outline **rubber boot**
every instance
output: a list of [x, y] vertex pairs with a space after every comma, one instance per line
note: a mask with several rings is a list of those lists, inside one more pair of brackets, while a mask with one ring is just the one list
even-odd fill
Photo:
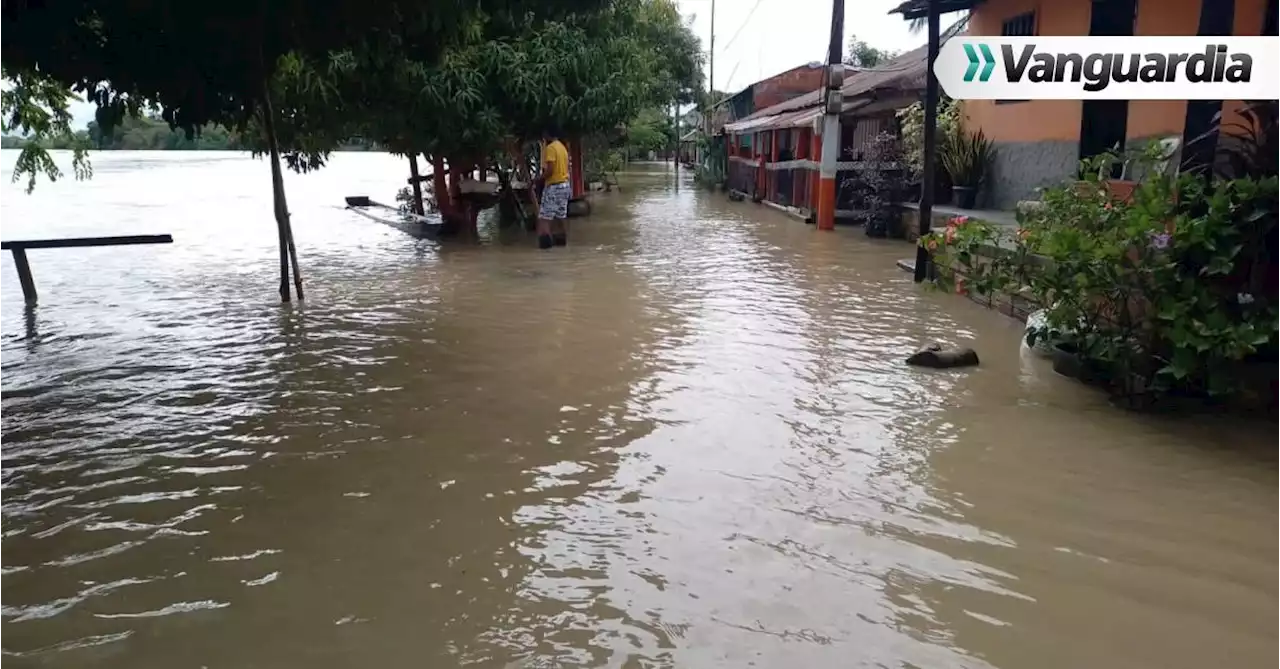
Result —
[[538, 236], [538, 247], [543, 250], [550, 249], [553, 245], [553, 239], [551, 235], [547, 234], [543, 234]]

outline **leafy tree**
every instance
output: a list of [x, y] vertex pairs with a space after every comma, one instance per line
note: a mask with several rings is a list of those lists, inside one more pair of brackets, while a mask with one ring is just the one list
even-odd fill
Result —
[[453, 43], [436, 61], [425, 62], [403, 44], [382, 44], [376, 49], [354, 49], [332, 57], [323, 69], [299, 60], [278, 83], [280, 99], [296, 111], [289, 116], [308, 125], [281, 124], [296, 136], [284, 144], [296, 150], [286, 156], [291, 168], [303, 170], [319, 167], [338, 137], [367, 136], [394, 153], [409, 157], [416, 173], [416, 156], [425, 154], [433, 166], [435, 196], [443, 218], [473, 218], [476, 212], [453, 206], [443, 175], [446, 160], [452, 176], [519, 150], [553, 122], [571, 136], [614, 135], [645, 108], [692, 95], [700, 88], [700, 44], [670, 0], [613, 0], [603, 7], [555, 15], [487, 15], [476, 20], [470, 38]]
[[[197, 3], [162, 0], [140, 4], [131, 0], [71, 0], [37, 3], [13, 1], [3, 6], [3, 75], [14, 82], [14, 104], [5, 99], [6, 125], [49, 137], [69, 130], [65, 103], [70, 90], [99, 105], [97, 121], [104, 130], [147, 109], [158, 110], [165, 121], [190, 133], [211, 122], [243, 130], [256, 118], [272, 168], [274, 206], [280, 242], [281, 298], [290, 300], [290, 264], [300, 298], [301, 285], [283, 185], [276, 128], [282, 117], [288, 119], [288, 146], [309, 147], [317, 107], [310, 107], [306, 116], [287, 116], [294, 111], [285, 104], [278, 118], [272, 99], [280, 73], [295, 65], [297, 85], [325, 89], [324, 78], [309, 76], [345, 66], [330, 54], [350, 49], [376, 53], [392, 45], [422, 63], [435, 63], [450, 45], [473, 38], [484, 17], [599, 5], [600, 0], [493, 0], [482, 10], [469, 0], [267, 0]], [[24, 150], [14, 175], [57, 174], [51, 159], [39, 149]]]
[[876, 48], [861, 40], [855, 35], [851, 35], [848, 44], [848, 54], [845, 59], [845, 64], [853, 67], [864, 68], [872, 68], [881, 65], [897, 56], [897, 52], [889, 50]]
[[[86, 154], [90, 145], [87, 137], [79, 137], [71, 131], [69, 105], [71, 94], [67, 86], [38, 72], [30, 72], [11, 79], [11, 87], [0, 96], [0, 126], [5, 133], [16, 131], [22, 133], [27, 139], [9, 143], [22, 150], [15, 164], [13, 180], [17, 180], [25, 175], [28, 179], [26, 190], [30, 192], [34, 189], [38, 174], [45, 174], [52, 182], [62, 177], [61, 171], [44, 149], [44, 143], [61, 142], [65, 145], [56, 147], [73, 150], [72, 170], [78, 179], [88, 178], [93, 173]], [[10, 80], [8, 69], [0, 69], [2, 77]], [[8, 13], [6, 5], [6, 23]]]

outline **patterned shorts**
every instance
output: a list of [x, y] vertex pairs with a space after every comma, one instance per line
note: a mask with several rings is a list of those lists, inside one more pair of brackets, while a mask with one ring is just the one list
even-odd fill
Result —
[[572, 191], [567, 181], [556, 184], [549, 184], [543, 190], [538, 217], [545, 220], [561, 220], [566, 219], [568, 205]]

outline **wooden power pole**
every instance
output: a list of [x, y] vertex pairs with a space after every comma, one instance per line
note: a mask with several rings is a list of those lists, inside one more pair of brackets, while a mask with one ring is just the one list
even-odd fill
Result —
[[844, 15], [844, 0], [834, 0], [824, 95], [825, 112], [823, 121], [817, 209], [817, 227], [821, 230], [833, 230], [835, 226], [836, 186], [835, 181], [840, 145], [840, 124], [839, 117], [843, 101], [841, 90], [843, 82], [842, 48]]
[[[939, 98], [938, 83], [934, 73], [934, 66], [939, 50], [939, 29], [940, 18], [938, 11], [937, 0], [928, 0], [927, 11], [928, 38], [927, 55], [927, 73], [925, 97], [925, 119], [923, 143], [923, 161], [922, 190], [919, 203], [919, 236], [929, 235], [933, 203], [936, 188], [937, 110]], [[914, 281], [918, 283], [926, 279], [931, 261], [930, 254], [923, 244], [918, 243], [914, 271]]]

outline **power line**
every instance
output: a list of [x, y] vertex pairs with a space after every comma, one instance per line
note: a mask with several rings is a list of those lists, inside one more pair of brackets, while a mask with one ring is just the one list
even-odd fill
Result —
[[764, 0], [756, 0], [755, 4], [753, 5], [746, 18], [721, 50], [727, 50], [750, 22], [755, 12]]

